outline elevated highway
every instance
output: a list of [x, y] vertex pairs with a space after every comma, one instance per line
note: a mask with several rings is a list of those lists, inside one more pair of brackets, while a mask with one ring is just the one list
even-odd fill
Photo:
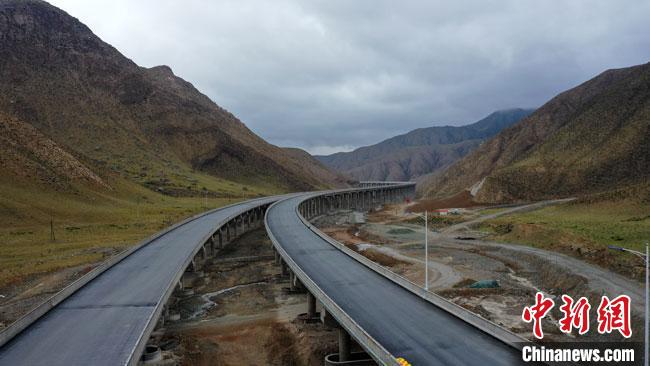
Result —
[[338, 208], [365, 210], [384, 203], [402, 202], [414, 194], [414, 184], [369, 182], [360, 188], [297, 194], [256, 199], [210, 211], [167, 229], [96, 269], [0, 333], [0, 365], [138, 365], [152, 332], [166, 317], [166, 304], [183, 286], [183, 278], [200, 269], [202, 262], [244, 231], [260, 226], [264, 222], [284, 271], [289, 271], [291, 287], [300, 284], [309, 291], [308, 316], [314, 316], [317, 301], [322, 304], [323, 314], [333, 318], [341, 328], [339, 359], [349, 358], [349, 340], [351, 336], [378, 364], [397, 365], [396, 357], [403, 357], [415, 365], [511, 365], [521, 363], [515, 344], [519, 339], [490, 323], [401, 280], [375, 264], [370, 263], [319, 232], [309, 224], [308, 219]]
[[[394, 365], [396, 357], [402, 357], [415, 365], [513, 365], [521, 363], [520, 353], [515, 344], [519, 339], [494, 325], [444, 301], [438, 306], [421, 296], [360, 262], [333, 244], [331, 240], [319, 234], [304, 220], [336, 208], [353, 208], [362, 210], [381, 203], [400, 201], [412, 194], [413, 187], [409, 185], [373, 185], [362, 189], [299, 195], [277, 202], [268, 209], [266, 215], [266, 226], [274, 246], [284, 262], [291, 270], [295, 279], [300, 281], [309, 291], [337, 321], [340, 326], [380, 364]], [[340, 352], [349, 352], [349, 345], [344, 345]], [[351, 356], [341, 355], [345, 360]]]
[[161, 318], [167, 301], [175, 290], [182, 288], [183, 274], [199, 269], [203, 259], [216, 252], [218, 248], [250, 228], [261, 226], [265, 209], [281, 197], [270, 197], [252, 200], [210, 211], [172, 228], [145, 242], [137, 249], [92, 278], [81, 279], [87, 283], [75, 286], [80, 287], [70, 294], [53, 299], [36, 309], [0, 334], [0, 365], [66, 365], [134, 365], [138, 363], [151, 333]]

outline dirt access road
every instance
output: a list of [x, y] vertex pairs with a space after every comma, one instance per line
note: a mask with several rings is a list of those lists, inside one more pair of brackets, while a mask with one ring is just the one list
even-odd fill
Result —
[[450, 226], [438, 232], [431, 232], [430, 237], [434, 243], [459, 247], [472, 247], [481, 246], [501, 249], [505, 251], [511, 251], [540, 258], [562, 268], [569, 269], [572, 275], [583, 277], [587, 279], [589, 287], [594, 291], [609, 294], [626, 294], [631, 297], [634, 310], [640, 313], [644, 311], [644, 292], [640, 283], [608, 270], [564, 254], [522, 245], [515, 245], [482, 240], [476, 238], [470, 243], [465, 240], [457, 240], [458, 234], [465, 234], [475, 225], [481, 222], [516, 212], [525, 212], [535, 210], [550, 205], [566, 203], [575, 200], [575, 198], [562, 199], [545, 201], [513, 207], [497, 213], [486, 215], [458, 224]]
[[[474, 212], [470, 213], [471, 221], [453, 225], [440, 232], [429, 232], [429, 289], [525, 337], [530, 337], [530, 327], [521, 321], [522, 308], [531, 302], [534, 292], [541, 291], [555, 298], [557, 303], [561, 303], [559, 296], [566, 293], [574, 297], [587, 296], [593, 304], [598, 304], [603, 293], [613, 297], [624, 293], [632, 297], [635, 331], [634, 338], [642, 335], [643, 292], [640, 283], [594, 265], [566, 255], [526, 246], [492, 242], [479, 239], [479, 235], [471, 231], [471, 225], [483, 220], [518, 211], [535, 209], [558, 201], [505, 209], [495, 214], [479, 216]], [[424, 284], [424, 235], [423, 224], [413, 224], [414, 215], [405, 212], [405, 205], [389, 207], [364, 215], [347, 211], [340, 211], [332, 215], [318, 218], [315, 222], [324, 232], [375, 261], [418, 284]], [[544, 330], [548, 329], [552, 339], [561, 340], [571, 339], [557, 331], [556, 321], [561, 315], [556, 306]], [[497, 280], [501, 287], [489, 289], [472, 289], [467, 286], [479, 280]], [[602, 337], [595, 332], [590, 332], [584, 340], [596, 340]], [[472, 239], [460, 241], [459, 236]]]

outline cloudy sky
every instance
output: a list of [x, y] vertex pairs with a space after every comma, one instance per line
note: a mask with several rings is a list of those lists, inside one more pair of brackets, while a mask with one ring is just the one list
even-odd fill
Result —
[[329, 153], [369, 144], [415, 128], [443, 124], [460, 125], [475, 121], [495, 110], [516, 107], [537, 107], [559, 92], [576, 85], [609, 68], [623, 67], [650, 61], [650, 1], [531, 1], [511, 0], [489, 1], [362, 1], [234, 0], [230, 1], [188, 0], [52, 0], [51, 2], [87, 24], [95, 33], [142, 66], [170, 65], [176, 74], [189, 81], [218, 104], [234, 113], [254, 131], [269, 141], [282, 146], [299, 146], [313, 153]]

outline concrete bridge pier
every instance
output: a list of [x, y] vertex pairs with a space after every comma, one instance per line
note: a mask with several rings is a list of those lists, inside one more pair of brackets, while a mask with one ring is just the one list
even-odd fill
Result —
[[278, 250], [274, 250], [274, 262], [275, 264], [279, 264], [281, 260], [280, 257], [279, 253], [276, 251]]
[[297, 290], [296, 283], [296, 277], [293, 271], [289, 271], [289, 288], [291, 292], [295, 292]]
[[308, 319], [312, 319], [316, 317], [316, 299], [314, 295], [310, 292], [308, 292], [307, 295], [308, 300], [308, 304], [307, 315]]
[[282, 276], [287, 276], [288, 274], [288, 267], [285, 262], [281, 259], [280, 261], [282, 273]]
[[198, 265], [200, 266], [202, 264], [207, 260], [207, 255], [205, 245], [201, 246], [195, 257], [194, 262]]
[[345, 362], [350, 361], [351, 357], [351, 338], [349, 334], [343, 327], [339, 327], [338, 336], [339, 349], [338, 360], [340, 362]]
[[213, 233], [207, 243], [208, 245], [209, 251], [208, 255], [211, 257], [214, 257], [216, 253], [217, 249], [216, 246], [216, 242], [215, 237], [216, 233]]

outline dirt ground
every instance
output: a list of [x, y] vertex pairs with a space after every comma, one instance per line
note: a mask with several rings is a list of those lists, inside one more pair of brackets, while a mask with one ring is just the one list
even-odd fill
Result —
[[[306, 293], [288, 293], [285, 288], [289, 286], [288, 279], [280, 276], [280, 267], [274, 263], [270, 241], [262, 228], [243, 236], [223, 249], [203, 270], [205, 277], [194, 280], [193, 287], [194, 294], [180, 299], [169, 310], [180, 314], [181, 320], [173, 322], [166, 322], [163, 333], [156, 339], [162, 348], [170, 348], [163, 352], [166, 362], [170, 364], [191, 365], [322, 365], [324, 355], [337, 352], [337, 330], [318, 323], [308, 325], [297, 316], [307, 310]], [[258, 257], [255, 261], [251, 256]]]
[[[556, 299], [556, 304], [561, 304], [560, 295], [567, 294], [575, 298], [586, 296], [596, 307], [602, 294], [616, 296], [623, 292], [634, 295], [641, 289], [634, 281], [614, 277], [604, 270], [559, 254], [526, 247], [500, 243], [493, 243], [473, 238], [464, 238], [465, 232], [448, 231], [440, 228], [429, 229], [429, 289], [434, 292], [526, 338], [531, 338], [531, 326], [523, 322], [521, 316], [523, 307], [531, 304], [535, 292], [540, 291]], [[423, 287], [425, 278], [424, 243], [423, 222], [419, 224], [407, 205], [385, 207], [365, 215], [343, 211], [317, 218], [315, 223], [322, 231], [367, 257]], [[557, 321], [561, 316], [557, 305], [550, 316], [545, 319], [548, 323], [544, 328], [546, 340], [566, 341], [576, 339], [562, 334], [557, 328]], [[636, 330], [632, 337], [636, 340], [642, 339], [642, 299], [633, 300], [633, 326]], [[499, 288], [468, 288], [472, 284], [482, 280], [497, 280]], [[590, 332], [582, 338], [583, 341], [605, 339], [596, 332]], [[465, 212], [462, 216], [474, 221], [481, 213]], [[596, 325], [596, 319], [592, 319], [592, 330]], [[452, 223], [448, 226], [463, 227]], [[613, 340], [613, 336], [607, 336], [607, 340]]]

